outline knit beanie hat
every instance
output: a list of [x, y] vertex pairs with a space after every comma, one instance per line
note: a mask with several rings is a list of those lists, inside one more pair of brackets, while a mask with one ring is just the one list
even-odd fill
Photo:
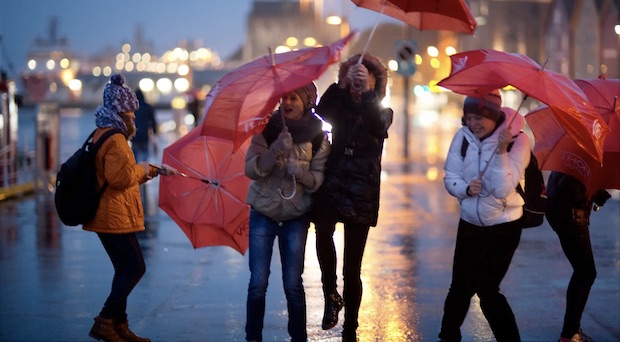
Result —
[[463, 115], [470, 113], [477, 114], [497, 122], [501, 115], [501, 105], [502, 99], [498, 89], [497, 89], [484, 96], [480, 97], [466, 97], [464, 102], [463, 109]]
[[304, 109], [308, 109], [316, 106], [317, 94], [317, 89], [315, 84], [312, 82], [298, 88], [294, 91], [301, 99], [304, 105]]
[[125, 79], [123, 75], [119, 74], [113, 74], [110, 78], [110, 82], [105, 87], [103, 94], [103, 106], [117, 113], [121, 113], [129, 111], [136, 111], [139, 107], [139, 103], [135, 93], [128, 87], [124, 85]]

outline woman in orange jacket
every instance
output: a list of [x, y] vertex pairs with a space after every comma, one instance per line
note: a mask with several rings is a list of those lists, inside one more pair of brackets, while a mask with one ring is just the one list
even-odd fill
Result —
[[115, 271], [110, 294], [90, 331], [89, 335], [97, 340], [112, 341], [132, 341], [149, 342], [150, 338], [143, 338], [133, 333], [128, 327], [126, 309], [128, 296], [144, 274], [146, 269], [136, 232], [145, 230], [144, 217], [139, 185], [160, 174], [169, 175], [175, 174], [176, 170], [168, 166], [154, 167], [145, 162], [137, 164], [128, 142], [134, 136], [136, 131], [134, 110], [138, 109], [138, 101], [134, 92], [124, 85], [124, 77], [119, 74], [111, 75], [110, 82], [105, 86], [103, 97], [103, 105], [98, 107], [95, 114], [97, 129], [93, 138], [95, 142], [108, 130], [119, 129], [123, 134], [114, 134], [102, 144], [96, 155], [97, 182], [100, 188], [107, 182], [107, 187], [104, 191], [95, 217], [91, 222], [84, 224], [83, 229], [96, 232], [113, 265]]

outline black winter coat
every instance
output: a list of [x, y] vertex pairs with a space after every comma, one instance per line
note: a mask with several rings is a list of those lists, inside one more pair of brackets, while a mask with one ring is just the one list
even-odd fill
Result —
[[336, 208], [344, 217], [358, 223], [376, 227], [378, 217], [380, 190], [381, 157], [384, 141], [388, 136], [387, 131], [392, 122], [394, 112], [389, 108], [383, 108], [375, 92], [371, 91], [363, 93], [361, 103], [354, 103], [346, 90], [340, 89], [337, 84], [332, 84], [323, 95], [317, 107], [317, 113], [323, 117], [332, 127], [332, 149], [327, 161], [324, 182], [317, 196], [317, 201], [327, 201]]

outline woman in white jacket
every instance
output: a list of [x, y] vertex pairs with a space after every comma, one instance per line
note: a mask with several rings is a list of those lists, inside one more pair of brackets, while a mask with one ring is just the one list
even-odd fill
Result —
[[518, 133], [524, 126], [523, 117], [512, 110], [508, 116], [501, 109], [501, 96], [497, 90], [481, 98], [466, 97], [463, 111], [463, 127], [455, 134], [446, 160], [444, 181], [447, 191], [459, 200], [461, 210], [455, 249], [451, 284], [444, 306], [444, 312], [439, 338], [443, 341], [461, 341], [460, 327], [465, 319], [473, 295], [478, 294], [482, 311], [488, 321], [497, 341], [519, 341], [520, 337], [514, 315], [505, 297], [499, 291], [499, 286], [507, 271], [520, 239], [521, 229], [517, 221], [522, 215], [523, 199], [516, 190], [517, 185], [524, 182], [524, 173], [530, 159], [530, 144], [527, 135]]

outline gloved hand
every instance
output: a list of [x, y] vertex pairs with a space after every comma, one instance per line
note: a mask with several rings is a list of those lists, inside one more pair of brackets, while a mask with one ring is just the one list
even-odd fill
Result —
[[293, 144], [293, 140], [291, 135], [286, 127], [285, 127], [276, 140], [269, 146], [269, 150], [277, 157], [282, 155], [287, 152], [292, 148]]
[[178, 171], [174, 168], [166, 164], [163, 164], [156, 167], [157, 171], [157, 174], [162, 175], [169, 176], [173, 175], [178, 174]]
[[356, 103], [361, 101], [361, 94], [368, 89], [367, 78], [368, 80], [368, 71], [366, 67], [362, 64], [353, 64], [348, 70], [346, 76], [350, 94]]
[[287, 172], [288, 174], [293, 176], [297, 179], [301, 179], [301, 178], [304, 174], [304, 170], [299, 161], [297, 158], [288, 158], [287, 168]]

